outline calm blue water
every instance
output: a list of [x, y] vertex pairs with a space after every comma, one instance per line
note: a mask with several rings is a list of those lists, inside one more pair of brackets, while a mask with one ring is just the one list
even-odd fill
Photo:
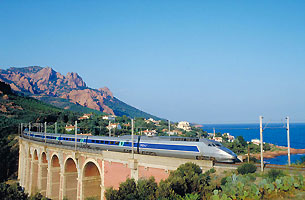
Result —
[[[216, 132], [225, 133], [229, 133], [235, 137], [239, 136], [243, 136], [246, 141], [251, 141], [251, 139], [260, 139], [259, 124], [203, 124], [203, 130], [212, 133], [214, 127]], [[274, 124], [263, 124], [264, 129], [263, 134], [263, 141], [265, 142], [287, 147], [287, 133], [286, 129], [285, 124], [278, 124], [272, 123]], [[305, 149], [305, 123], [290, 123], [290, 147], [300, 149]], [[287, 156], [279, 156], [272, 159], [266, 159], [266, 161], [272, 164], [287, 164]], [[305, 156], [301, 154], [297, 154], [295, 155], [291, 155], [291, 161], [294, 162], [302, 156]]]

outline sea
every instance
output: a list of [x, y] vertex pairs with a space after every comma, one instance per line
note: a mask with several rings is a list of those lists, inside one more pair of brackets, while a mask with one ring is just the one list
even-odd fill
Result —
[[[251, 139], [260, 139], [260, 133], [259, 124], [203, 124], [202, 129], [210, 133], [216, 132], [224, 133], [228, 133], [236, 137], [239, 136], [243, 136], [246, 141], [251, 141]], [[286, 124], [282, 123], [272, 123], [268, 124], [263, 124], [263, 141], [265, 142], [287, 147], [287, 129]], [[298, 149], [305, 149], [305, 123], [290, 123], [289, 127], [290, 137], [290, 147]], [[271, 164], [275, 164], [284, 165], [288, 163], [288, 155], [284, 155], [280, 156], [270, 159], [265, 159], [264, 161]], [[291, 154], [291, 163], [293, 163], [300, 159], [303, 156], [305, 156], [305, 154]]]

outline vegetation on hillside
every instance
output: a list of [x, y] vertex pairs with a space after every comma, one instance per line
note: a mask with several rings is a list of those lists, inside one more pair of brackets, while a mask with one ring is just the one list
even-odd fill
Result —
[[147, 118], [152, 118], [156, 120], [160, 120], [161, 118], [155, 116], [142, 111], [131, 106], [125, 103], [114, 97], [113, 99], [108, 98], [104, 99], [104, 103], [113, 110], [115, 115], [120, 116], [126, 115], [126, 116], [134, 118], [140, 117]]
[[20, 96], [13, 93], [8, 85], [2, 82], [0, 82], [0, 150], [0, 158], [2, 162], [0, 162], [0, 182], [7, 180], [10, 176], [12, 178], [16, 177], [17, 166], [18, 162], [18, 153], [19, 151], [17, 142], [18, 142], [17, 138], [19, 129], [18, 128], [20, 123], [37, 122], [56, 122], [67, 123], [72, 122], [76, 120], [80, 114], [69, 111], [63, 110], [39, 101], [33, 98]]

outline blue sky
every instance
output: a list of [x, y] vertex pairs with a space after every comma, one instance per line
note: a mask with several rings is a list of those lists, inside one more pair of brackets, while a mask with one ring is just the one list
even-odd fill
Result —
[[188, 1], [176, 0], [132, 1], [0, 1], [0, 68], [32, 66], [32, 65], [49, 66], [63, 74], [73, 71], [81, 75], [89, 87], [96, 88], [107, 86], [120, 99], [127, 103], [152, 114], [175, 121], [184, 120], [200, 123], [235, 123], [258, 122], [258, 116], [263, 115], [266, 120], [279, 121], [289, 115], [292, 122], [305, 122], [305, 1], [300, 0], [284, 1], [279, 0], [259, 1]]

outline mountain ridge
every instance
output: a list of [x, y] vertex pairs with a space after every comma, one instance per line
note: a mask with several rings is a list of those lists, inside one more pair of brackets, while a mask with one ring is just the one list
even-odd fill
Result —
[[[130, 117], [141, 117], [159, 119], [160, 118], [144, 112], [121, 101], [113, 95], [109, 88], [103, 87], [96, 89], [88, 87], [80, 75], [74, 72], [70, 72], [65, 75], [60, 74], [50, 67], [30, 66], [21, 68], [12, 67], [6, 70], [0, 69], [0, 81], [8, 83], [13, 90], [46, 101], [46, 98], [40, 98], [43, 97], [52, 97], [53, 101], [50, 103], [56, 106], [59, 106], [54, 99], [58, 99], [58, 101], [63, 101], [59, 99], [65, 99], [72, 103], [109, 114], [121, 116], [123, 114]], [[63, 108], [67, 109], [67, 106]]]

